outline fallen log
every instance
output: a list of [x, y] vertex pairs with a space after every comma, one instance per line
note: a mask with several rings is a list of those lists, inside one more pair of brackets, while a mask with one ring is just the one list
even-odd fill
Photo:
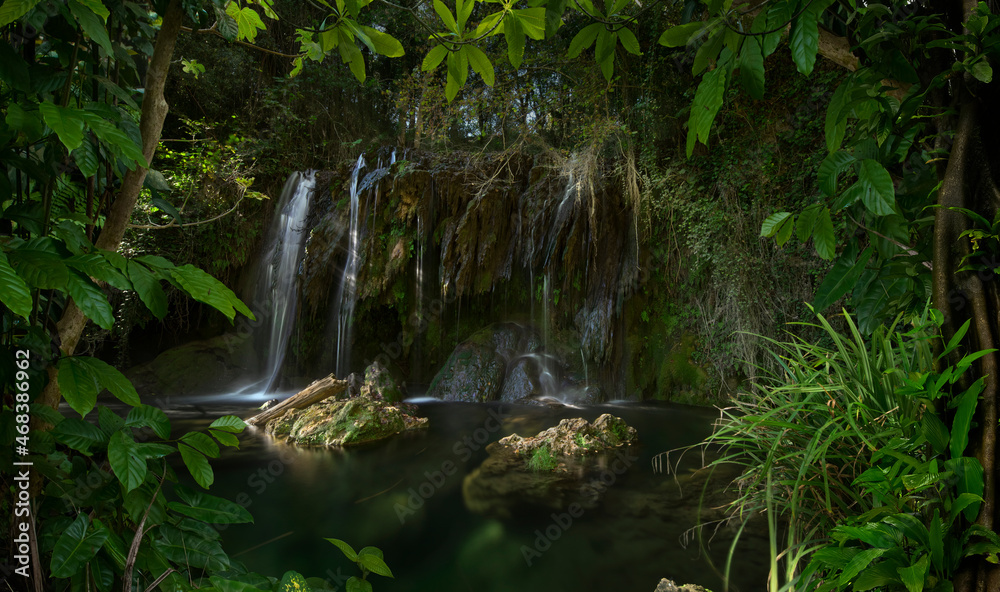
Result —
[[270, 421], [281, 416], [290, 409], [301, 409], [328, 398], [345, 392], [349, 386], [347, 381], [336, 378], [333, 373], [326, 377], [315, 381], [298, 393], [279, 403], [246, 420], [247, 425], [264, 425]]

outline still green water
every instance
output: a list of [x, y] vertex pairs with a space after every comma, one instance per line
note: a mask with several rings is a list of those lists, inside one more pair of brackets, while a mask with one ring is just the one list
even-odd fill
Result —
[[[357, 570], [325, 537], [343, 538], [357, 549], [370, 544], [380, 548], [396, 579], [369, 576], [376, 591], [502, 592], [602, 591], [651, 592], [663, 576], [681, 583], [698, 583], [717, 592], [725, 588], [720, 573], [732, 536], [732, 528], [706, 529], [714, 537], [707, 553], [687, 531], [698, 522], [700, 483], [679, 487], [672, 476], [654, 472], [651, 460], [657, 453], [701, 441], [709, 432], [716, 411], [682, 406], [630, 404], [570, 408], [436, 402], [419, 404], [417, 414], [430, 418], [430, 428], [364, 447], [346, 450], [301, 448], [277, 443], [254, 429], [241, 436], [241, 448], [212, 463], [217, 477], [211, 493], [240, 502], [256, 517], [253, 525], [232, 525], [223, 531], [224, 547], [253, 571], [276, 576], [290, 569], [341, 584]], [[479, 505], [489, 500], [466, 500], [462, 481], [486, 458], [485, 445], [513, 432], [530, 436], [571, 416], [592, 420], [606, 411], [621, 417], [637, 429], [641, 443], [616, 459], [609, 457], [602, 503], [575, 517], [545, 508], [520, 508], [503, 520], [469, 511], [469, 501]], [[759, 535], [744, 535], [749, 544], [735, 557], [729, 590], [763, 590], [767, 566], [766, 543]], [[218, 401], [193, 408], [180, 402], [169, 412], [180, 431], [203, 427], [220, 414], [249, 416], [255, 412], [247, 403], [222, 404]], [[682, 476], [701, 465], [700, 455], [689, 453], [680, 471]]]

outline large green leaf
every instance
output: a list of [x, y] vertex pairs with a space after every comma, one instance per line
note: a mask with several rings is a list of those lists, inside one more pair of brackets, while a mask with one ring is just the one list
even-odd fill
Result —
[[133, 169], [137, 165], [148, 169], [148, 164], [139, 144], [127, 133], [112, 123], [108, 121], [95, 111], [86, 110], [78, 113], [98, 138], [117, 155], [123, 157], [127, 162], [129, 170]]
[[224, 524], [253, 523], [253, 517], [244, 507], [232, 501], [217, 497], [182, 486], [178, 486], [174, 489], [184, 503], [170, 502], [169, 508], [178, 513], [211, 524]]
[[778, 212], [767, 217], [762, 224], [760, 235], [762, 237], [772, 237], [777, 233], [780, 226], [786, 222], [791, 216], [791, 212]]
[[818, 50], [818, 41], [819, 35], [816, 14], [813, 10], [808, 9], [801, 12], [792, 25], [790, 36], [790, 47], [793, 60], [799, 72], [805, 75], [810, 75], [814, 67]]
[[116, 288], [123, 290], [129, 290], [133, 289], [131, 282], [100, 253], [85, 253], [79, 255], [75, 255], [65, 260], [65, 264], [85, 274], [98, 280], [103, 281]]
[[983, 391], [986, 377], [981, 377], [966, 390], [966, 391], [957, 398], [957, 403], [953, 406], [957, 407], [952, 424], [950, 450], [953, 459], [963, 456], [968, 443], [974, 413], [978, 404], [979, 396]]
[[813, 232], [813, 238], [815, 247], [819, 256], [826, 260], [831, 260], [835, 257], [836, 239], [834, 229], [829, 208], [823, 207], [818, 214], [816, 220]]
[[238, 29], [237, 39], [247, 41], [253, 43], [259, 31], [267, 29], [257, 12], [248, 6], [242, 8], [235, 2], [230, 2], [226, 8], [226, 14], [236, 22]]
[[148, 405], [138, 405], [130, 410], [125, 421], [125, 425], [129, 427], [148, 427], [152, 429], [156, 435], [162, 439], [168, 439], [170, 435], [170, 422], [166, 414], [159, 408]]
[[436, 69], [439, 64], [443, 61], [448, 54], [448, 49], [443, 45], [437, 45], [431, 49], [425, 57], [421, 66], [422, 71], [427, 71]]
[[182, 459], [195, 481], [204, 488], [208, 489], [214, 481], [214, 473], [205, 455], [190, 446], [184, 444], [180, 444], [179, 449]]
[[85, 122], [79, 110], [60, 106], [47, 101], [39, 104], [39, 109], [45, 122], [56, 134], [68, 151], [78, 148], [82, 143]]
[[196, 533], [181, 530], [166, 524], [159, 527], [160, 537], [154, 541], [153, 546], [168, 560], [177, 564], [217, 571], [228, 569], [230, 565], [230, 559], [217, 541], [211, 541]]
[[765, 89], [765, 79], [764, 60], [759, 41], [752, 37], [743, 42], [739, 63], [741, 84], [750, 96], [758, 100], [763, 98]]
[[877, 216], [883, 216], [891, 214], [895, 211], [895, 189], [890, 175], [880, 163], [872, 159], [866, 159], [861, 161], [858, 167], [858, 182], [847, 191], [856, 190], [868, 211]]
[[798, 217], [795, 228], [797, 237], [800, 242], [805, 243], [813, 233], [817, 219], [822, 209], [822, 204], [813, 204], [802, 211]]
[[598, 35], [595, 50], [596, 62], [602, 63], [613, 56], [617, 43], [617, 33], [608, 31], [607, 29], [602, 29]]
[[188, 432], [181, 437], [181, 441], [193, 447], [205, 455], [213, 458], [217, 458], [220, 452], [218, 446], [210, 437], [203, 433], [199, 432]]
[[657, 43], [671, 48], [686, 45], [693, 36], [705, 28], [705, 22], [693, 22], [673, 27], [663, 32], [659, 38]]
[[91, 524], [86, 514], [80, 514], [60, 535], [56, 542], [52, 552], [52, 558], [50, 566], [50, 576], [57, 578], [68, 578], [82, 571], [87, 563], [92, 559], [108, 537], [109, 531], [98, 519]]
[[112, 366], [97, 358], [88, 356], [75, 357], [78, 364], [85, 365], [97, 380], [100, 387], [108, 390], [121, 401], [131, 406], [136, 406], [141, 403], [137, 392], [134, 387], [124, 374]]
[[503, 19], [503, 30], [508, 50], [508, 58], [512, 66], [519, 68], [523, 60], [523, 56], [526, 42], [525, 33], [519, 20], [513, 14], [508, 12]]
[[633, 32], [629, 28], [623, 27], [618, 30], [618, 39], [624, 49], [628, 52], [634, 55], [642, 55], [641, 48], [638, 40]]
[[712, 125], [717, 114], [722, 105], [726, 84], [727, 68], [720, 66], [703, 76], [693, 100], [688, 124], [687, 153], [689, 158], [693, 153], [695, 139], [707, 145]]
[[104, 10], [105, 16], [103, 19], [90, 8], [74, 0], [67, 0], [68, 7], [85, 33], [95, 42], [99, 44], [105, 51], [109, 55], [114, 55], [114, 51], [104, 22], [107, 17], [107, 9]]
[[89, 422], [79, 418], [68, 417], [53, 428], [52, 433], [57, 441], [85, 454], [89, 454], [91, 446], [107, 442], [107, 436], [96, 426]]
[[382, 558], [381, 551], [373, 547], [364, 547], [358, 554], [358, 561], [364, 568], [373, 573], [387, 577], [394, 577], [391, 571]]
[[837, 151], [829, 154], [820, 165], [817, 175], [819, 188], [828, 196], [833, 196], [836, 192], [838, 176], [849, 166], [857, 160], [853, 155], [843, 151]]
[[471, 67], [482, 77], [484, 82], [489, 86], [493, 87], [495, 79], [494, 67], [484, 52], [474, 45], [467, 45], [464, 49]]
[[0, 8], [0, 27], [4, 27], [25, 15], [30, 10], [40, 2], [40, 0], [5, 0]]
[[32, 300], [30, 291], [27, 284], [14, 270], [10, 265], [5, 254], [0, 250], [0, 301], [5, 305], [15, 314], [27, 319], [32, 309]]
[[196, 300], [208, 304], [221, 312], [232, 321], [236, 312], [240, 312], [251, 319], [255, 319], [251, 312], [241, 300], [226, 286], [204, 271], [189, 264], [170, 269], [171, 275], [190, 296]]
[[457, 24], [456, 20], [450, 11], [441, 0], [433, 0], [433, 7], [438, 16], [447, 29], [453, 33], [458, 33]]
[[58, 289], [65, 289], [69, 273], [61, 258], [54, 253], [25, 246], [9, 252], [10, 262], [19, 275], [26, 281], [28, 285], [35, 288]]
[[326, 538], [326, 540], [340, 549], [347, 559], [353, 562], [357, 561], [358, 555], [357, 553], [350, 544], [342, 540], [334, 538]]
[[86, 357], [64, 357], [58, 361], [58, 382], [61, 394], [72, 409], [84, 416], [92, 410], [96, 402], [97, 395], [100, 389], [97, 377], [92, 372], [88, 364], [81, 361]]
[[877, 548], [875, 549], [868, 549], [860, 552], [850, 560], [843, 570], [840, 575], [839, 582], [840, 586], [845, 586], [863, 570], [869, 566], [871, 562], [883, 555], [888, 550], [883, 548]]
[[145, 479], [147, 472], [146, 460], [139, 455], [136, 450], [136, 445], [131, 435], [124, 430], [119, 430], [111, 436], [108, 446], [108, 460], [113, 472], [125, 488], [126, 493], [140, 486]]
[[373, 588], [371, 583], [366, 580], [352, 576], [346, 583], [346, 592], [372, 592]]
[[529, 37], [535, 40], [540, 40], [544, 39], [545, 27], [545, 7], [534, 7], [536, 8], [517, 9], [513, 10], [511, 14], [515, 16], [519, 22], [524, 33]]
[[67, 291], [82, 312], [104, 330], [112, 330], [115, 321], [112, 308], [104, 292], [85, 275], [74, 270], [68, 273], [67, 284]]
[[867, 247], [855, 261], [847, 252], [837, 261], [817, 289], [816, 296], [812, 305], [817, 312], [821, 312], [852, 290], [872, 255], [873, 247]]
[[594, 23], [583, 28], [571, 41], [569, 48], [568, 57], [575, 58], [579, 56], [583, 51], [591, 46], [597, 38], [599, 33], [605, 29], [602, 23]]
[[218, 418], [211, 423], [209, 427], [232, 433], [240, 433], [247, 427], [246, 423], [239, 417], [231, 415], [227, 415]]
[[[401, 43], [391, 35], [370, 27], [364, 26], [360, 27], [367, 35], [371, 41], [375, 52], [391, 58], [404, 56], [404, 49]], [[472, 0], [469, 0], [471, 5]]]
[[93, 11], [96, 15], [100, 17], [102, 21], [106, 23], [110, 13], [101, 0], [76, 0], [82, 5]]
[[127, 267], [129, 279], [140, 299], [157, 319], [163, 319], [167, 312], [167, 302], [165, 293], [160, 285], [159, 281], [149, 269], [136, 261], [128, 260]]

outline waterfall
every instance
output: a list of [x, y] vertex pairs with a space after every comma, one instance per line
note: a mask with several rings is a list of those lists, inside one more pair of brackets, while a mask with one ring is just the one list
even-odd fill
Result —
[[357, 299], [357, 277], [360, 256], [359, 199], [359, 176], [365, 165], [364, 154], [360, 155], [352, 172], [350, 187], [348, 250], [336, 301], [337, 323], [337, 331], [335, 373], [337, 377], [346, 377], [350, 370], [351, 339], [354, 311]]
[[258, 340], [258, 354], [263, 356], [262, 383], [264, 392], [272, 391], [278, 380], [296, 314], [298, 269], [306, 234], [304, 226], [315, 184], [315, 171], [293, 173], [287, 180], [278, 203], [277, 214], [266, 235], [266, 250], [257, 273], [256, 291], [253, 304], [263, 322]]

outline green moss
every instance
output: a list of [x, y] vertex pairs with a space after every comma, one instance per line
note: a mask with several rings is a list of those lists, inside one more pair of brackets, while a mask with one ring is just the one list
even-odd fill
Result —
[[553, 455], [548, 445], [544, 445], [535, 449], [526, 464], [527, 468], [535, 472], [551, 471], [557, 467], [557, 460]]

